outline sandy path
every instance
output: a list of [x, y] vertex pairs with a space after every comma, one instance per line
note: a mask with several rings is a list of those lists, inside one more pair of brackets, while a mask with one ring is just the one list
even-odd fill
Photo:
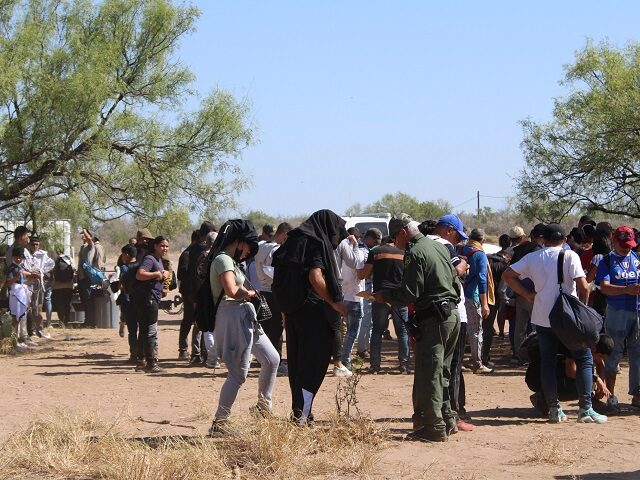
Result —
[[[571, 421], [561, 425], [549, 425], [534, 416], [528, 400], [529, 392], [524, 382], [524, 370], [508, 368], [506, 356], [497, 359], [499, 367], [494, 374], [483, 377], [467, 374], [467, 408], [476, 426], [475, 432], [455, 434], [448, 443], [431, 445], [401, 441], [410, 428], [412, 377], [393, 374], [393, 343], [386, 343], [388, 374], [362, 377], [359, 387], [359, 407], [376, 421], [387, 424], [394, 437], [388, 448], [381, 450], [375, 478], [512, 479], [541, 479], [580, 478], [584, 480], [605, 479], [640, 479], [640, 457], [638, 450], [640, 415], [629, 407], [623, 416], [612, 418], [607, 425], [580, 425], [575, 422], [577, 405], [571, 402], [565, 406]], [[160, 330], [160, 357], [164, 373], [154, 376], [134, 372], [125, 362], [128, 355], [126, 340], [119, 337], [116, 330], [70, 330], [74, 341], [64, 341], [61, 331], [54, 331], [56, 339], [32, 354], [15, 357], [0, 357], [0, 404], [3, 410], [3, 420], [0, 424], [0, 441], [38, 416], [62, 407], [75, 411], [95, 411], [108, 420], [119, 416], [157, 421], [168, 420], [177, 426], [138, 422], [129, 424], [132, 434], [146, 434], [206, 432], [219, 390], [224, 380], [225, 370], [220, 368], [215, 376], [203, 368], [189, 368], [186, 363], [176, 361], [179, 319], [165, 315]], [[321, 419], [335, 410], [334, 397], [338, 380], [328, 375], [315, 405], [316, 418]], [[257, 370], [252, 369], [250, 377], [240, 393], [234, 415], [244, 415], [255, 400]], [[277, 415], [287, 416], [289, 400], [287, 378], [277, 378], [274, 410]], [[555, 440], [561, 455], [552, 455], [551, 462], [537, 462], [531, 457], [540, 457]], [[627, 370], [626, 364], [618, 384], [622, 387], [626, 386]], [[628, 395], [620, 394], [621, 402], [630, 402]]]

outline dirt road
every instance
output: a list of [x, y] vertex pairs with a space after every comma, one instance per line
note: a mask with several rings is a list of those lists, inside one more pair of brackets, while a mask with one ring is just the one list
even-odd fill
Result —
[[[375, 478], [510, 479], [640, 479], [640, 457], [637, 446], [640, 435], [640, 413], [626, 405], [622, 416], [611, 418], [607, 425], [582, 425], [575, 422], [577, 407], [575, 402], [564, 405], [571, 421], [565, 424], [550, 425], [535, 416], [528, 399], [530, 393], [524, 383], [524, 370], [509, 368], [506, 354], [496, 359], [498, 366], [495, 373], [485, 376], [467, 374], [467, 408], [476, 426], [475, 431], [453, 435], [448, 443], [431, 445], [401, 441], [410, 430], [412, 377], [395, 374], [393, 342], [387, 342], [385, 362], [389, 369], [385, 375], [363, 376], [358, 388], [359, 407], [371, 418], [388, 426], [392, 436], [389, 446], [380, 452], [380, 459], [375, 471]], [[131, 422], [131, 433], [145, 435], [206, 432], [225, 373], [224, 367], [214, 372], [201, 367], [193, 368], [176, 360], [179, 319], [165, 315], [160, 324], [160, 354], [163, 373], [154, 376], [136, 372], [125, 361], [129, 355], [126, 340], [118, 336], [117, 330], [68, 330], [74, 340], [64, 342], [65, 332], [54, 330], [55, 340], [39, 347], [36, 353], [14, 357], [0, 357], [0, 404], [4, 413], [0, 428], [0, 442], [35, 418], [61, 407], [74, 411], [93, 411], [105, 419], [142, 417], [145, 421]], [[335, 395], [338, 379], [328, 374], [314, 408], [318, 420], [335, 412]], [[248, 415], [248, 408], [255, 403], [257, 384], [256, 369], [252, 369], [248, 380], [241, 391], [233, 415]], [[274, 409], [277, 415], [286, 416], [289, 412], [289, 396], [287, 378], [277, 378]], [[627, 366], [623, 363], [623, 372], [618, 382], [621, 402], [627, 403], [631, 400], [624, 392], [627, 380]], [[506, 352], [504, 340], [498, 340], [499, 350]]]

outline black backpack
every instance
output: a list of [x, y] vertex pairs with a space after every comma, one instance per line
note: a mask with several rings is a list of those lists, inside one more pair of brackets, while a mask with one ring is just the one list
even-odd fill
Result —
[[202, 252], [196, 264], [195, 280], [197, 287], [195, 298], [195, 308], [194, 315], [196, 324], [201, 331], [206, 332], [213, 331], [215, 326], [215, 317], [217, 309], [224, 293], [224, 289], [216, 301], [214, 301], [211, 289], [210, 275], [209, 274], [213, 259], [206, 252]]
[[63, 282], [68, 282], [73, 280], [74, 275], [75, 271], [71, 263], [67, 262], [67, 261], [63, 256], [59, 256], [56, 260], [53, 271], [53, 276], [56, 281]]

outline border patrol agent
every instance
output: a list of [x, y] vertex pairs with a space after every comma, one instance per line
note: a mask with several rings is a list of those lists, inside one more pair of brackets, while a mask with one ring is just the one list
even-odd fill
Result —
[[429, 442], [447, 441], [449, 435], [457, 432], [456, 421], [458, 416], [451, 408], [448, 390], [451, 362], [456, 347], [460, 326], [460, 320], [457, 309], [459, 293], [455, 285], [456, 274], [451, 264], [449, 252], [443, 245], [422, 235], [418, 229], [418, 223], [405, 216], [398, 219], [392, 219], [389, 225], [390, 233], [399, 248], [409, 248], [405, 257], [405, 268], [402, 284], [398, 289], [376, 292], [376, 301], [404, 305], [414, 303], [415, 312], [415, 324], [412, 331], [415, 339], [415, 370], [413, 392], [414, 412], [422, 416], [422, 427], [407, 435], [407, 439]]

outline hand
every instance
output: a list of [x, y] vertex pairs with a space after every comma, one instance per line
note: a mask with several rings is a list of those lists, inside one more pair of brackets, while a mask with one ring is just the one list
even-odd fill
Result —
[[162, 273], [162, 277], [163, 281], [168, 280], [171, 278], [171, 271], [167, 270], [164, 270]]
[[256, 291], [254, 290], [248, 290], [246, 295], [246, 299], [250, 300], [250, 299], [255, 297], [256, 295]]
[[485, 319], [489, 316], [490, 310], [489, 306], [488, 305], [484, 305], [482, 306], [481, 307], [481, 315], [483, 319]]
[[536, 294], [532, 291], [533, 292], [528, 292], [524, 297], [527, 301], [533, 304], [534, 303]]
[[341, 303], [335, 303], [335, 302], [331, 304], [331, 308], [332, 308], [337, 312], [344, 317], [348, 316], [347, 315], [347, 307]]
[[357, 240], [355, 236], [353, 235], [349, 235], [347, 238], [350, 243], [354, 246], [357, 245]]
[[632, 295], [640, 295], [640, 285], [629, 285], [625, 287], [625, 293]]

